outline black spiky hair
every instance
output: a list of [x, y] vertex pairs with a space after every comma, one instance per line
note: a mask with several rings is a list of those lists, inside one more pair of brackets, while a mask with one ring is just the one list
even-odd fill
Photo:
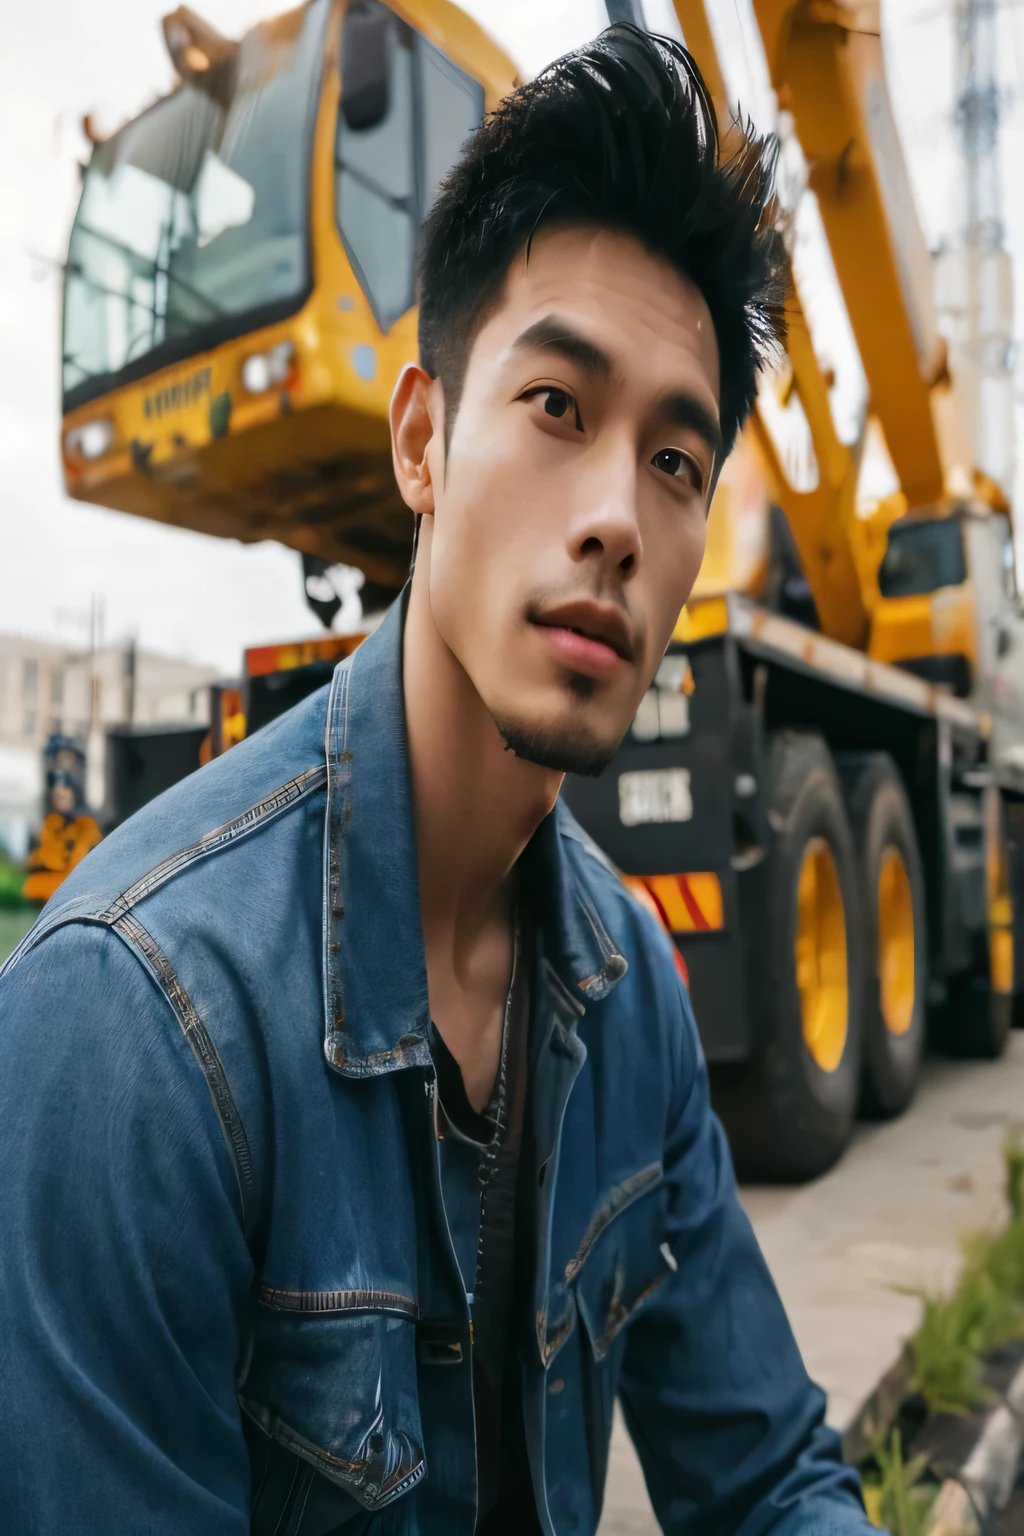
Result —
[[505, 98], [467, 143], [426, 220], [421, 243], [419, 341], [422, 367], [443, 382], [449, 425], [457, 409], [469, 353], [478, 328], [498, 304], [512, 262], [542, 226], [598, 225], [631, 235], [695, 283], [709, 307], [720, 353], [720, 418], [726, 453], [754, 403], [757, 372], [779, 347], [784, 335], [785, 263], [772, 219], [777, 142], [737, 126], [727, 159], [722, 157], [715, 109], [696, 62], [680, 43], [624, 23], [610, 26], [592, 43], [565, 56]]

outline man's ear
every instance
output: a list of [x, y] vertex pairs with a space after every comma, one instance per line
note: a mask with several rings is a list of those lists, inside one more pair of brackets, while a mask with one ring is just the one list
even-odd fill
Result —
[[444, 452], [443, 427], [443, 396], [440, 380], [433, 380], [418, 364], [406, 364], [398, 380], [390, 404], [390, 423], [394, 471], [402, 498], [416, 515], [432, 515], [435, 509], [434, 476], [439, 472], [443, 476]]

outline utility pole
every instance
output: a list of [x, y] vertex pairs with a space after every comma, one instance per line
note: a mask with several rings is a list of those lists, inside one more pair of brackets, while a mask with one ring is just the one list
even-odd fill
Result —
[[101, 654], [103, 646], [104, 604], [101, 594], [93, 593], [91, 599], [90, 620], [89, 724], [86, 748], [86, 771], [85, 788], [87, 803], [94, 807], [101, 805], [104, 797], [104, 742], [102, 721]]
[[956, 123], [961, 151], [963, 190], [961, 229], [956, 249], [944, 252], [939, 265], [938, 301], [948, 320], [954, 374], [962, 384], [976, 464], [1009, 494], [1013, 478], [1013, 300], [1011, 259], [1005, 247], [998, 155], [1001, 100], [997, 70], [997, 0], [956, 0]]
[[137, 671], [137, 646], [135, 637], [131, 634], [125, 643], [122, 667], [123, 693], [123, 714], [125, 723], [134, 725], [136, 710]]
[[90, 733], [97, 729], [100, 721], [100, 680], [98, 660], [102, 645], [103, 615], [103, 598], [94, 592], [91, 597], [89, 630], [90, 636], [89, 712], [89, 727]]

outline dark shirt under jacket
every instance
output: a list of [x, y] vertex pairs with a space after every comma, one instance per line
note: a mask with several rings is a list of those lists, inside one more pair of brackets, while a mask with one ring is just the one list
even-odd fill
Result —
[[475, 1111], [467, 1098], [461, 1071], [435, 1025], [430, 1026], [430, 1045], [437, 1078], [437, 1127], [441, 1156], [442, 1192], [452, 1238], [469, 1298], [473, 1331], [473, 1377], [477, 1448], [478, 1536], [528, 1536], [539, 1531], [523, 1431], [516, 1321], [529, 1300], [521, 1281], [530, 1270], [523, 1260], [529, 1233], [517, 1210], [522, 1198], [521, 1155], [526, 1118], [530, 987], [520, 930], [517, 923], [513, 972], [506, 1004], [497, 1077], [490, 1102], [482, 1113]]

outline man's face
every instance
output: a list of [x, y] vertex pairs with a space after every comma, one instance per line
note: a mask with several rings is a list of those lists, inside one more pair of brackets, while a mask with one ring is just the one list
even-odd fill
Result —
[[436, 430], [427, 450], [435, 509], [425, 528], [431, 613], [438, 632], [464, 669], [508, 744], [520, 756], [556, 769], [597, 773], [615, 752], [655, 672], [702, 562], [709, 488], [720, 464], [718, 349], [708, 309], [697, 288], [628, 236], [586, 228], [543, 231], [510, 271], [503, 301], [475, 338], [447, 450]]

